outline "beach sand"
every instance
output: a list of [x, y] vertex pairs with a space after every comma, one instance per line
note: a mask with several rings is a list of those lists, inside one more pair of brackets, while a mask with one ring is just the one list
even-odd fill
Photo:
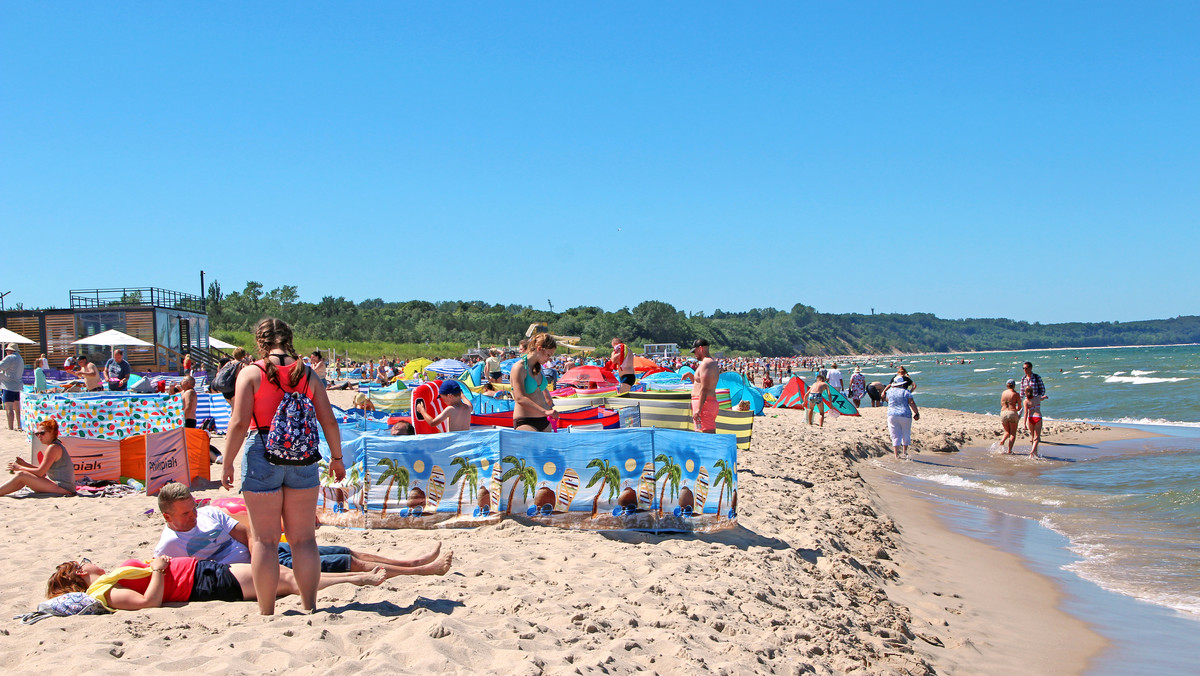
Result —
[[[823, 430], [804, 424], [802, 411], [778, 411], [756, 419], [753, 448], [739, 457], [739, 528], [710, 535], [678, 536], [567, 531], [512, 522], [471, 530], [407, 531], [319, 529], [318, 541], [399, 556], [426, 551], [437, 542], [456, 553], [452, 572], [444, 577], [393, 578], [379, 587], [336, 586], [321, 592], [318, 615], [301, 615], [297, 597], [280, 599], [275, 617], [260, 618], [253, 603], [204, 603], [95, 617], [53, 618], [26, 627], [10, 619], [0, 623], [0, 661], [8, 674], [58, 670], [124, 674], [132, 669], [234, 673], [296, 669], [304, 673], [442, 672], [459, 673], [680, 673], [1079, 673], [1104, 644], [1084, 623], [1058, 610], [1054, 584], [1024, 568], [1015, 557], [944, 528], [924, 502], [871, 477], [873, 470], [860, 461], [889, 454], [883, 409], [865, 409], [861, 417], [830, 419]], [[46, 579], [57, 563], [85, 556], [106, 567], [130, 557], [149, 557], [163, 527], [154, 499], [139, 495], [125, 498], [0, 498], [0, 517], [6, 564], [0, 572], [0, 610], [8, 617], [32, 610], [43, 597]], [[926, 453], [999, 438], [998, 418], [929, 408], [914, 426], [916, 445]], [[1046, 439], [1061, 442], [1107, 439], [1125, 431], [1048, 421]], [[25, 436], [0, 430], [0, 456], [29, 455]], [[214, 483], [195, 491], [200, 498], [225, 495]]]

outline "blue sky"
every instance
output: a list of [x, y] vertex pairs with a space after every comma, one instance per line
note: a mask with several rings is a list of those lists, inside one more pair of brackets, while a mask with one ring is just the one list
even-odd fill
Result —
[[154, 286], [196, 292], [201, 268], [228, 292], [256, 279], [267, 288], [296, 284], [302, 298], [459, 300], [614, 309], [654, 298], [691, 312], [808, 304], [824, 312], [931, 312], [943, 317], [1004, 317], [1045, 322], [1160, 318], [1200, 312], [1200, 287], [1192, 279], [1200, 237], [1200, 4], [1194, 3], [351, 3], [22, 3], [0, 3], [0, 220], [4, 251], [0, 282], [8, 307], [64, 305], [72, 288]]

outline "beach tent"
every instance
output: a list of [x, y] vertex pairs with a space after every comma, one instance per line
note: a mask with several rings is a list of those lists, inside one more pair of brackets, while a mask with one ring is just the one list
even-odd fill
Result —
[[458, 360], [452, 359], [442, 359], [427, 365], [424, 370], [432, 372], [440, 376], [451, 378], [456, 378], [467, 370], [466, 364]]
[[512, 358], [501, 362], [501, 371], [503, 375], [509, 375], [513, 366], [516, 362], [520, 360], [519, 358]]
[[680, 378], [689, 382], [694, 381], [695, 371], [692, 367], [688, 366], [683, 366], [676, 372], [679, 374]]
[[484, 377], [483, 370], [485, 365], [482, 361], [465, 370], [457, 379], [463, 382], [472, 388], [481, 386], [484, 382]]
[[751, 402], [751, 410], [757, 415], [761, 415], [764, 407], [764, 400], [757, 388], [749, 384], [743, 376], [735, 372], [725, 372], [718, 377], [717, 389], [729, 389], [731, 407], [735, 408], [741, 401], [746, 400]]
[[781, 408], [804, 409], [807, 390], [805, 382], [797, 376], [793, 376], [783, 387], [778, 396], [775, 405], [776, 408]]

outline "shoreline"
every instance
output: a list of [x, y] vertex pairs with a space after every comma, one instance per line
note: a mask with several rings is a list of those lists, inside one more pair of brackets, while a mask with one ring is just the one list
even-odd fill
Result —
[[[276, 617], [260, 618], [253, 603], [199, 603], [98, 617], [52, 618], [26, 627], [10, 620], [0, 634], [0, 658], [15, 674], [56, 668], [112, 672], [134, 668], [258, 671], [286, 668], [325, 672], [337, 668], [505, 673], [605, 670], [610, 673], [697, 671], [756, 672], [806, 669], [818, 673], [986, 673], [1005, 664], [1062, 664], [1068, 671], [1104, 644], [1069, 615], [1034, 613], [1028, 604], [994, 605], [972, 581], [931, 575], [923, 549], [944, 550], [947, 566], [983, 579], [1003, 575], [1044, 602], [1053, 595], [1053, 582], [1026, 570], [1012, 557], [950, 532], [930, 510], [880, 489], [864, 461], [889, 454], [884, 408], [864, 409], [861, 417], [828, 418], [824, 429], [805, 424], [803, 411], [773, 410], [755, 421], [753, 447], [738, 459], [739, 493], [743, 496], [738, 528], [710, 534], [685, 536], [569, 531], [507, 521], [471, 530], [358, 530], [320, 528], [317, 541], [388, 555], [425, 551], [438, 542], [455, 553], [454, 567], [446, 577], [396, 578], [379, 587], [333, 587], [320, 594], [318, 615], [300, 615], [295, 597], [280, 599]], [[55, 562], [86, 556], [108, 567], [128, 558], [147, 556], [163, 527], [154, 499], [141, 495], [124, 498], [0, 498], [0, 529], [12, 546], [8, 566], [0, 571], [0, 608], [11, 616], [34, 609]], [[994, 417], [926, 407], [913, 437], [924, 452], [990, 442], [1001, 434]], [[1025, 625], [1039, 614], [1070, 630], [1070, 650], [1060, 644], [1011, 652]], [[1047, 421], [1046, 437], [1058, 441], [1139, 433], [1063, 421]], [[967, 611], [938, 628], [927, 600], [956, 595]], [[28, 454], [25, 436], [0, 430], [0, 455]], [[193, 490], [199, 498], [229, 495], [212, 482]], [[961, 549], [971, 550], [979, 568], [954, 563]]]

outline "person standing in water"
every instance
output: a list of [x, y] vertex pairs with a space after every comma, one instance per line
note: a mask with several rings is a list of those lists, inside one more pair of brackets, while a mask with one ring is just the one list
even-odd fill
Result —
[[1025, 397], [1024, 401], [1025, 413], [1025, 429], [1029, 431], [1032, 437], [1031, 458], [1039, 458], [1038, 451], [1042, 428], [1042, 415], [1040, 409], [1041, 402], [1045, 397], [1038, 396], [1034, 387], [1030, 385], [1025, 388]]
[[1006, 454], [1011, 454], [1021, 420], [1020, 412], [1021, 404], [1021, 397], [1015, 390], [1016, 381], [1010, 378], [1006, 384], [1006, 389], [1002, 394], [1000, 419], [1004, 432], [1004, 436], [999, 443], [1003, 448], [1006, 444]]

